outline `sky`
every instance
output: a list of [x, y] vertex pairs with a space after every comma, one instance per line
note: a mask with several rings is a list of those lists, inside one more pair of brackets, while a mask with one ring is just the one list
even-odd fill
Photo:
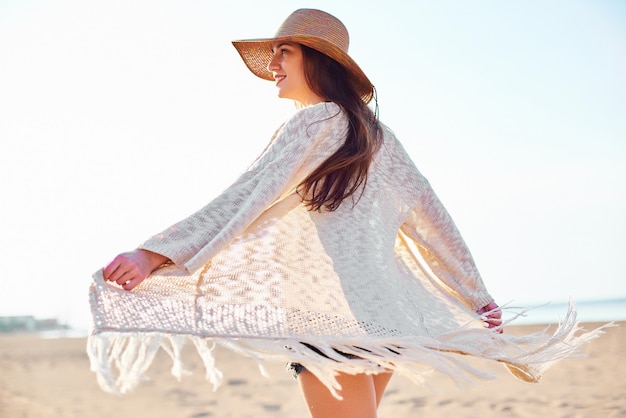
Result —
[[141, 242], [204, 205], [230, 184], [264, 148], [275, 129], [295, 111], [293, 103], [277, 98], [273, 83], [257, 79], [245, 68], [230, 40], [272, 36], [285, 17], [299, 7], [320, 8], [342, 19], [351, 35], [350, 53], [377, 87], [381, 120], [395, 132], [452, 215], [469, 246], [489, 290], [499, 303], [539, 303], [626, 297], [626, 274], [623, 269], [626, 247], [626, 1], [508, 1], [414, 0], [288, 1], [284, 0], [223, 2], [192, 0], [164, 1], [0, 0], [0, 315], [55, 317], [76, 327], [89, 327], [88, 289], [92, 273], [110, 261], [117, 253], [135, 248]]

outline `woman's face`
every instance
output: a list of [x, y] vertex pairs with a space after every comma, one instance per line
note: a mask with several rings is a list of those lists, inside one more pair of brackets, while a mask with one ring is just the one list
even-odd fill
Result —
[[297, 43], [283, 42], [276, 42], [273, 46], [273, 55], [271, 60], [268, 65], [268, 70], [272, 72], [276, 81], [276, 86], [279, 90], [278, 95], [280, 97], [294, 100], [305, 106], [322, 102], [324, 100], [312, 92], [308, 84], [304, 72], [302, 47]]

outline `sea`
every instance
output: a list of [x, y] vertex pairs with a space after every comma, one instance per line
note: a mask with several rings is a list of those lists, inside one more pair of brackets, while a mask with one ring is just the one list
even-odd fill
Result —
[[[564, 321], [568, 311], [569, 302], [564, 301], [562, 302], [537, 304], [529, 303], [511, 303], [503, 305], [504, 319], [511, 319], [518, 313], [524, 311], [523, 315], [514, 319], [511, 325], [550, 324], [556, 324]], [[576, 311], [577, 321], [582, 322], [595, 322], [626, 321], [626, 298], [583, 301], [578, 301], [572, 302]]]

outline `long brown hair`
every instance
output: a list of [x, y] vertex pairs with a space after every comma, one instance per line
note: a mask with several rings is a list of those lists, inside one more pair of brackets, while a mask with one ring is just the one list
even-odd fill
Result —
[[329, 211], [335, 211], [345, 199], [355, 194], [360, 187], [364, 188], [367, 182], [368, 172], [373, 156], [379, 148], [382, 141], [377, 117], [358, 94], [346, 69], [340, 64], [326, 55], [301, 44], [303, 55], [303, 61], [305, 77], [312, 91], [319, 96], [339, 105], [348, 118], [348, 129], [345, 143], [309, 175], [303, 182], [301, 191], [304, 201], [310, 209], [319, 211], [323, 208]]

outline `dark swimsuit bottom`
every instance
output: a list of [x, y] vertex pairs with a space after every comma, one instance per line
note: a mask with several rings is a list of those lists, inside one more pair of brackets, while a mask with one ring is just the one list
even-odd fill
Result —
[[[307, 370], [302, 364], [295, 362], [289, 362], [286, 369], [292, 371], [293, 377], [297, 379], [298, 375], [303, 372]], [[300, 343], [303, 345], [307, 347], [307, 348], [324, 357], [330, 359], [327, 355], [323, 354], [320, 350], [313, 346], [309, 344], [305, 343]], [[334, 351], [348, 359], [361, 359], [361, 357], [351, 354], [345, 353], [339, 350], [334, 349]], [[389, 351], [396, 354], [400, 354], [399, 352], [391, 349], [387, 347]], [[370, 351], [365, 349], [358, 347], [354, 347], [364, 351]]]

